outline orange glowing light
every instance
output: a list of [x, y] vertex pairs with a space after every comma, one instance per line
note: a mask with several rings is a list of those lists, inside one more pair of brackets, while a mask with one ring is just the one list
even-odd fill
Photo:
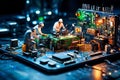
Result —
[[102, 69], [99, 67], [97, 67], [93, 66], [97, 69], [99, 70], [95, 70], [95, 68], [92, 73], [94, 80], [102, 80], [102, 72], [100, 70]]
[[103, 19], [100, 19], [96, 20], [96, 25], [99, 26], [103, 24]]
[[77, 33], [81, 32], [81, 28], [77, 27], [75, 29], [76, 34]]
[[101, 20], [100, 18], [98, 21], [99, 24], [102, 24], [103, 22], [102, 18]]
[[76, 12], [75, 14], [76, 16], [80, 16], [80, 13]]

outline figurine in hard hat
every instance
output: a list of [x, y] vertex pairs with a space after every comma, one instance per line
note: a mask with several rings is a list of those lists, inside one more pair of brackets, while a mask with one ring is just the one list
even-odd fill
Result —
[[53, 28], [53, 32], [58, 33], [62, 30], [60, 29], [65, 29], [65, 27], [63, 23], [63, 19], [60, 18], [56, 23], [55, 21]]
[[48, 34], [44, 34], [42, 31], [43, 26], [44, 28], [44, 24], [45, 23], [41, 22], [35, 26], [34, 27], [35, 31], [36, 29], [36, 34], [39, 35], [46, 36]]

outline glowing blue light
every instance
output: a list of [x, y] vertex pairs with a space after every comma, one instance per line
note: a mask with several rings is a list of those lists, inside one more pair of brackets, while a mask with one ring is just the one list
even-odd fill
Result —
[[58, 14], [58, 9], [55, 9], [55, 14]]
[[27, 21], [30, 21], [30, 17], [27, 17]]
[[37, 21], [33, 21], [32, 24], [36, 25], [37, 23]]
[[40, 14], [40, 10], [36, 10], [35, 14], [36, 12], [36, 14]]
[[0, 29], [0, 32], [10, 31], [8, 29]]
[[44, 19], [47, 19], [47, 16], [44, 16]]
[[48, 11], [48, 15], [51, 15], [53, 13], [50, 11]]
[[30, 1], [28, 0], [26, 0], [26, 4], [30, 4]]

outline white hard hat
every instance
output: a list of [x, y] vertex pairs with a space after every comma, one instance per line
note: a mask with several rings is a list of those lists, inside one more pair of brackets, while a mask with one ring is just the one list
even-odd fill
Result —
[[38, 27], [43, 26], [44, 26], [44, 23], [42, 22], [39, 23], [40, 26]]
[[60, 17], [59, 22], [63, 22], [63, 21]]
[[39, 25], [44, 24], [43, 22], [39, 22]]

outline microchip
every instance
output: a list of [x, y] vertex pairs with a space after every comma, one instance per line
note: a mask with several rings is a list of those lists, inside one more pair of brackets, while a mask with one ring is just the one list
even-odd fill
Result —
[[51, 57], [54, 59], [63, 63], [63, 62], [71, 60], [71, 57], [67, 55], [58, 53], [59, 54], [55, 54]]

